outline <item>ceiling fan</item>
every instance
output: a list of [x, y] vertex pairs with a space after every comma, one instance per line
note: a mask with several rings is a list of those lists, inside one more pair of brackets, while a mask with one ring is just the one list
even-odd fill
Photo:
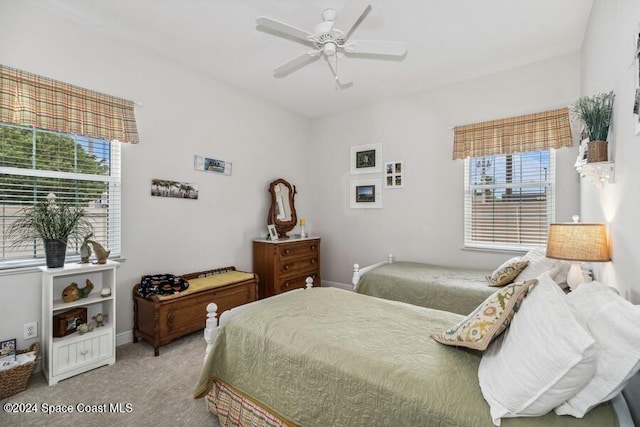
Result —
[[406, 47], [403, 42], [389, 41], [359, 40], [349, 40], [350, 35], [371, 7], [369, 0], [347, 0], [339, 15], [334, 8], [323, 9], [322, 14], [322, 21], [317, 25], [312, 33], [268, 17], [261, 17], [256, 20], [258, 29], [265, 29], [288, 36], [292, 39], [312, 47], [312, 49], [275, 68], [274, 77], [283, 77], [321, 58], [326, 59], [336, 82], [341, 89], [351, 86], [352, 82], [342, 73], [338, 74], [338, 56], [357, 54], [383, 58], [386, 56], [401, 57], [406, 54]]

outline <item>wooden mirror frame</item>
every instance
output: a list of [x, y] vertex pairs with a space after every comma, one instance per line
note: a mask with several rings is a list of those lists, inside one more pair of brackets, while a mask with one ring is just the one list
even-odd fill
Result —
[[[292, 230], [297, 224], [297, 216], [294, 203], [294, 200], [297, 189], [284, 179], [280, 178], [270, 183], [269, 190], [271, 197], [271, 204], [267, 218], [268, 224], [274, 224], [279, 236], [285, 238], [287, 237], [286, 233]], [[281, 184], [288, 188], [289, 196], [287, 201], [291, 212], [290, 220], [284, 221], [277, 218], [277, 210], [276, 187]]]

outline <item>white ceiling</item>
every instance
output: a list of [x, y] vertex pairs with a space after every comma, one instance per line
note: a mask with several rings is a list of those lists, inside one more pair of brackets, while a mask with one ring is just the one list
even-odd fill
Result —
[[362, 40], [390, 40], [406, 42], [408, 53], [402, 61], [347, 57], [339, 62], [339, 68], [347, 71], [353, 81], [351, 88], [338, 90], [330, 70], [324, 60], [316, 61], [282, 78], [273, 78], [273, 69], [308, 50], [308, 46], [256, 29], [255, 18], [266, 16], [311, 32], [321, 20], [321, 10], [333, 6], [339, 14], [346, 0], [35, 0], [47, 7], [75, 21], [148, 49], [305, 116], [316, 117], [386, 99], [578, 51], [581, 45], [593, 0], [371, 0], [371, 8], [350, 38]]

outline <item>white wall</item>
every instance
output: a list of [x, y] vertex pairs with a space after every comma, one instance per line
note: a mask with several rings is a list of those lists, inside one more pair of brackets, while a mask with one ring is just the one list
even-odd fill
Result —
[[[123, 185], [122, 242], [124, 262], [118, 272], [117, 331], [122, 334], [132, 329], [133, 317], [131, 290], [143, 274], [164, 273], [178, 274], [230, 265], [247, 270], [252, 270], [251, 238], [264, 235], [269, 198], [268, 183], [282, 176], [298, 187], [296, 203], [301, 212], [307, 212], [311, 197], [307, 168], [304, 163], [290, 160], [306, 158], [309, 135], [309, 121], [249, 95], [84, 27], [64, 20], [31, 2], [0, 0], [0, 60], [2, 64], [143, 103], [143, 107], [135, 107], [141, 141], [139, 145], [123, 145], [122, 177]], [[22, 343], [23, 323], [40, 320], [40, 276], [36, 273], [0, 275], [0, 339], [18, 337], [20, 349], [31, 342]], [[150, 184], [153, 177], [194, 183], [200, 187], [198, 201], [150, 197]], [[233, 162], [232, 177], [193, 170], [193, 154], [205, 155]], [[120, 341], [130, 339], [130, 334], [118, 337]]]
[[[487, 76], [329, 117], [313, 120], [312, 125], [312, 143], [310, 157], [318, 160], [312, 163], [314, 192], [312, 217], [322, 218], [320, 228], [313, 230], [323, 237], [323, 280], [349, 284], [353, 262], [364, 265], [383, 260], [389, 251], [400, 259], [492, 269], [513, 255], [463, 250], [463, 160], [452, 160], [453, 126], [513, 116], [569, 106], [579, 95], [579, 55], [575, 54]], [[383, 161], [405, 160], [405, 188], [383, 190], [383, 209], [349, 209], [349, 180], [363, 176], [349, 176], [350, 146], [380, 142], [383, 146]], [[557, 221], [567, 221], [579, 210], [579, 178], [573, 166], [578, 149], [564, 148], [557, 151]]]
[[[267, 183], [282, 176], [297, 186], [296, 206], [300, 217], [305, 217], [311, 234], [322, 236], [323, 280], [348, 283], [353, 262], [365, 264], [381, 260], [390, 251], [402, 259], [491, 269], [510, 255], [462, 251], [463, 161], [451, 161], [452, 126], [567, 106], [579, 96], [580, 60], [578, 54], [499, 73], [310, 122], [244, 93], [81, 26], [66, 21], [27, 1], [0, 0], [0, 60], [3, 64], [144, 103], [136, 112], [142, 143], [123, 146], [123, 255], [127, 258], [118, 272], [118, 333], [123, 334], [132, 329], [131, 289], [143, 274], [166, 272], [178, 273], [228, 265], [251, 270], [251, 238], [264, 232], [268, 202]], [[383, 143], [383, 160], [405, 160], [405, 189], [383, 190], [383, 210], [353, 210], [349, 208], [349, 147], [376, 142]], [[38, 273], [0, 275], [0, 338], [17, 337], [21, 341], [23, 324], [40, 318], [40, 285]], [[558, 151], [558, 220], [568, 220], [578, 209], [579, 182], [573, 166], [577, 150], [565, 148]], [[150, 197], [149, 189], [152, 178], [163, 178], [199, 184], [200, 200], [194, 201]], [[193, 154], [209, 155], [233, 162], [233, 175], [228, 177], [193, 171]]]
[[640, 3], [636, 0], [595, 0], [583, 44], [581, 69], [582, 75], [581, 95], [590, 95], [614, 90], [615, 96], [613, 122], [609, 137], [610, 160], [615, 161], [615, 184], [605, 184], [601, 190], [587, 181], [581, 183], [581, 213], [584, 221], [600, 221], [608, 223], [612, 250], [612, 263], [598, 265], [602, 280], [619, 288], [622, 294], [636, 304], [640, 302], [640, 285], [637, 280], [640, 275], [640, 227], [637, 222], [640, 209], [640, 198], [636, 187], [640, 181], [640, 169], [635, 164], [640, 158], [640, 136], [635, 135], [636, 117], [632, 113], [632, 109], [638, 70], [633, 61], [637, 35], [640, 30]]

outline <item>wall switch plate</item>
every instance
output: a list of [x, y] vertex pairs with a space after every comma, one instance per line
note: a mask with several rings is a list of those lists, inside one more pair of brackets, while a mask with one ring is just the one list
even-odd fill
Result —
[[38, 334], [37, 322], [32, 322], [28, 323], [24, 323], [24, 339], [30, 339], [35, 338], [39, 335]]

